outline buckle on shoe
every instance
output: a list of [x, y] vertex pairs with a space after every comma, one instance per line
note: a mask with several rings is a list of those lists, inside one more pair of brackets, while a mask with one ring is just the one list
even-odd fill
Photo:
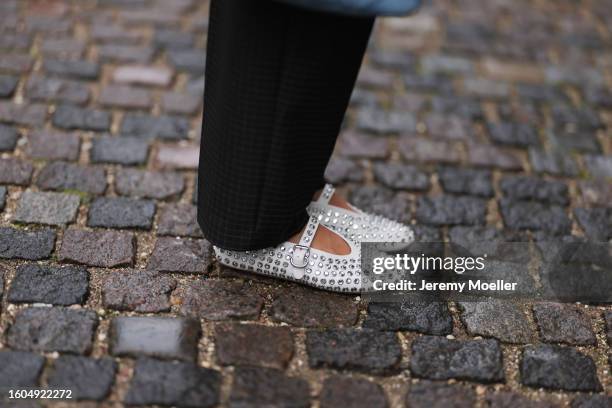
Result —
[[[292, 256], [290, 258], [290, 264], [294, 267], [299, 268], [303, 268], [307, 266], [310, 253], [310, 247], [302, 245], [296, 244], [298, 245], [294, 245], [293, 250]], [[303, 251], [302, 255], [296, 258], [296, 250]]]

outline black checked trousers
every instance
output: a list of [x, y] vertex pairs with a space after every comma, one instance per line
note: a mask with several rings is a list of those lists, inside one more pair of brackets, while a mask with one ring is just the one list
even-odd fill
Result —
[[268, 0], [211, 0], [209, 24], [203, 121], [198, 180], [198, 222], [207, 239], [221, 248], [237, 250], [252, 250], [278, 245], [299, 231], [307, 221], [306, 208], [315, 192], [324, 185], [323, 174], [333, 150], [374, 22], [374, 18], [352, 17], [311, 11]]

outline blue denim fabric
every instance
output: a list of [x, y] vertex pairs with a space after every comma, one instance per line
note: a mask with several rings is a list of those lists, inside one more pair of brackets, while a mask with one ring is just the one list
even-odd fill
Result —
[[418, 8], [422, 0], [276, 0], [286, 3], [306, 8], [343, 14], [363, 16], [399, 16], [409, 14]]

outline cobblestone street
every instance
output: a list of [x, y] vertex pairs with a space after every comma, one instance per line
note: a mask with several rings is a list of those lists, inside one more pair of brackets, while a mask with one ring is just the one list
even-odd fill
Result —
[[[124, 405], [266, 407], [612, 407], [612, 305], [512, 302], [406, 304], [368, 303], [359, 297], [328, 293], [220, 267], [196, 222], [195, 189], [201, 120], [208, 4], [202, 0], [1, 0], [0, 15], [0, 407], [77, 406], [119, 407]], [[611, 242], [612, 230], [612, 2], [605, 0], [433, 0], [411, 18], [379, 18], [327, 176], [358, 207], [413, 225], [419, 240], [464, 243], [475, 237], [519, 237], [530, 242], [572, 239]], [[70, 389], [78, 400], [10, 401], [6, 389]]]

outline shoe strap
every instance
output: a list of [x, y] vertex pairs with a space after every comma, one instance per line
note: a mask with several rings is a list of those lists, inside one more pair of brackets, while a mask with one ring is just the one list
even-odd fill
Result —
[[307, 266], [310, 255], [310, 248], [314, 239], [314, 237], [319, 226], [319, 221], [317, 217], [310, 217], [298, 244], [294, 245], [292, 254], [290, 260], [291, 265], [297, 268], [304, 268]]
[[335, 188], [330, 184], [326, 184], [323, 189], [319, 197], [316, 202], [317, 203], [321, 205], [328, 205], [329, 202], [335, 191]]

